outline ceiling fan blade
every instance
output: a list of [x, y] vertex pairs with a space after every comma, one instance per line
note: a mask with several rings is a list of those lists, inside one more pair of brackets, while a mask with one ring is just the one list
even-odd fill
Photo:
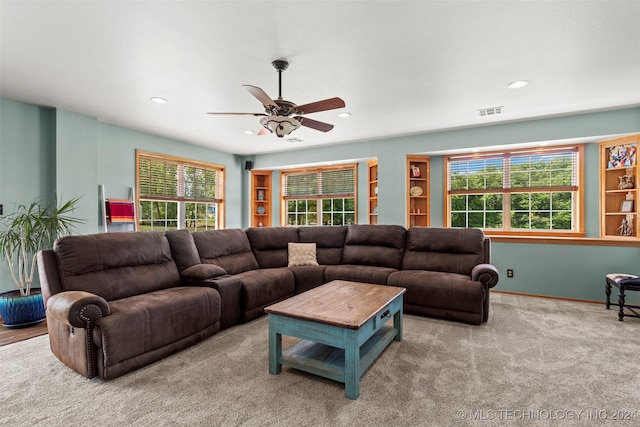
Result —
[[243, 85], [246, 89], [250, 93], [262, 103], [265, 107], [270, 106], [278, 108], [278, 105], [260, 88], [255, 86], [249, 85]]
[[307, 114], [317, 112], [330, 110], [345, 107], [345, 103], [342, 99], [338, 97], [327, 99], [307, 104], [301, 105], [296, 106], [296, 113], [301, 114]]
[[319, 121], [311, 119], [306, 117], [296, 116], [295, 119], [299, 121], [302, 126], [308, 127], [323, 132], [327, 132], [333, 129], [334, 125]]
[[241, 115], [260, 116], [266, 116], [266, 114], [264, 113], [247, 113], [227, 112], [208, 112], [205, 114], [216, 115]]

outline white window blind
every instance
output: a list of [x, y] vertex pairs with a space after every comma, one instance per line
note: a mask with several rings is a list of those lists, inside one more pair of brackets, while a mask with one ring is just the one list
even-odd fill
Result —
[[355, 193], [355, 166], [350, 166], [346, 168], [334, 169], [323, 169], [311, 171], [307, 170], [303, 172], [283, 172], [282, 177], [282, 194], [284, 199], [309, 199], [345, 197], [354, 197]]
[[578, 147], [565, 147], [556, 149], [552, 148], [541, 150], [531, 150], [468, 156], [453, 156], [449, 157], [448, 180], [448, 189], [450, 194], [461, 192], [466, 193], [470, 191], [479, 192], [510, 192], [543, 190], [574, 191], [578, 189], [578, 176], [579, 170]]
[[224, 168], [213, 165], [209, 165], [148, 153], [138, 153], [138, 184], [139, 198], [144, 199], [205, 202], [218, 203], [223, 202], [224, 188]]

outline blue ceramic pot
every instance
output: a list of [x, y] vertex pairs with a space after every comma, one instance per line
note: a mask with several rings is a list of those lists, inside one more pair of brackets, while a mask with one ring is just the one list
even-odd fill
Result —
[[40, 289], [31, 289], [31, 294], [28, 296], [21, 296], [19, 291], [11, 291], [0, 294], [0, 314], [4, 326], [10, 328], [20, 328], [42, 322], [45, 318], [45, 309], [42, 295]]

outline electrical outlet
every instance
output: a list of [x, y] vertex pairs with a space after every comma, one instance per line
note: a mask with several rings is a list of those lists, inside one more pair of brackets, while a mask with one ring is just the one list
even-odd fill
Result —
[[507, 277], [509, 278], [513, 278], [514, 276], [514, 270], [512, 269], [507, 269]]

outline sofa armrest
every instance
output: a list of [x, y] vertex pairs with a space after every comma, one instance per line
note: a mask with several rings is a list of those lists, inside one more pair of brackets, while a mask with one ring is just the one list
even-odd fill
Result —
[[477, 264], [473, 269], [471, 275], [472, 280], [481, 282], [488, 288], [494, 287], [498, 283], [499, 277], [499, 273], [496, 267], [490, 264]]
[[185, 269], [180, 273], [182, 278], [185, 279], [204, 280], [211, 279], [222, 276], [227, 275], [227, 273], [225, 269], [219, 266], [212, 264], [197, 264]]
[[81, 291], [66, 291], [53, 295], [47, 300], [47, 315], [58, 321], [71, 326], [81, 328], [86, 328], [88, 324], [92, 325], [96, 320], [110, 314], [109, 305], [105, 299], [92, 293]]

